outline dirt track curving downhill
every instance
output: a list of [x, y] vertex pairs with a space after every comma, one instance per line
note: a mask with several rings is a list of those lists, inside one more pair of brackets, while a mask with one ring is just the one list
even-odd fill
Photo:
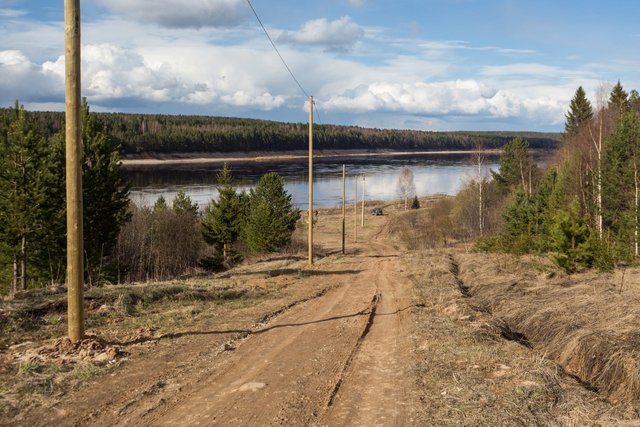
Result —
[[[403, 274], [400, 253], [378, 237], [387, 218], [379, 218], [360, 240], [368, 243], [349, 247], [350, 254], [319, 259], [312, 267], [298, 261], [297, 274], [286, 271], [287, 280], [294, 280], [298, 289], [308, 289], [307, 296], [279, 309], [263, 323], [239, 325], [227, 320], [214, 331], [193, 331], [160, 341], [151, 349], [133, 357], [110, 376], [101, 378], [68, 396], [43, 414], [39, 411], [19, 417], [21, 423], [35, 425], [356, 425], [411, 425], [418, 403], [411, 376], [410, 312], [413, 283]], [[256, 274], [249, 271], [233, 274]]]
[[142, 418], [132, 419], [127, 424], [146, 424], [174, 425], [178, 424], [261, 425], [279, 424], [296, 425], [403, 425], [410, 424], [412, 403], [411, 382], [406, 369], [410, 367], [407, 334], [411, 284], [391, 274], [399, 269], [397, 254], [386, 245], [378, 243], [371, 246], [367, 253], [340, 264], [342, 269], [350, 269], [359, 273], [341, 277], [324, 276], [329, 280], [341, 281], [336, 289], [319, 298], [296, 307], [259, 330], [234, 351], [222, 357], [211, 376], [189, 387], [173, 402], [163, 405]]
[[347, 256], [339, 253], [339, 213], [327, 211], [319, 223], [318, 242], [328, 256], [319, 258], [312, 267], [301, 258], [254, 260], [218, 277], [251, 289], [271, 289], [270, 297], [226, 305], [207, 305], [212, 315], [205, 320], [180, 323], [178, 331], [157, 328], [155, 335], [129, 339], [120, 344], [131, 356], [107, 375], [97, 376], [77, 390], [35, 404], [12, 419], [10, 425], [124, 425], [128, 426], [185, 425], [405, 426], [414, 425], [638, 425], [636, 412], [611, 403], [561, 370], [545, 353], [522, 345], [499, 328], [504, 325], [478, 304], [469, 284], [478, 278], [458, 267], [455, 258], [470, 259], [490, 269], [503, 262], [484, 254], [465, 255], [443, 250], [409, 252], [395, 248], [394, 236], [386, 234], [387, 221], [397, 221], [400, 215], [371, 218], [359, 234], [359, 245], [349, 244]]

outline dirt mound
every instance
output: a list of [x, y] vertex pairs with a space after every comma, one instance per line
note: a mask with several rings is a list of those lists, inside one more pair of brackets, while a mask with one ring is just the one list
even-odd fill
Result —
[[53, 364], [62, 365], [71, 364], [81, 362], [90, 362], [96, 364], [100, 364], [112, 362], [119, 358], [126, 356], [127, 353], [117, 346], [107, 343], [103, 340], [95, 336], [89, 336], [83, 340], [74, 343], [67, 337], [59, 338], [47, 341], [43, 345], [37, 346], [30, 342], [24, 343], [10, 347], [9, 351], [14, 361], [21, 363]]

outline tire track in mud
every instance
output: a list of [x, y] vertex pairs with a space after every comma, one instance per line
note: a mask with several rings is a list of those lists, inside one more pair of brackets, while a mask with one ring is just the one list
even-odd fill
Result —
[[[324, 296], [333, 287], [325, 287], [314, 294], [294, 301], [268, 313], [259, 318], [251, 327], [245, 330], [240, 330], [225, 341], [211, 354], [206, 356], [213, 364], [221, 355], [235, 351], [241, 344], [257, 333], [262, 333], [269, 329], [269, 325], [288, 312], [298, 306]], [[119, 417], [132, 416], [143, 418], [161, 406], [167, 404], [171, 399], [171, 395], [181, 390], [179, 386], [167, 387], [178, 374], [163, 378], [141, 392], [142, 400], [139, 395], [123, 404], [115, 411]], [[157, 340], [175, 339], [185, 333], [174, 333], [160, 336]], [[202, 373], [206, 374], [214, 369], [211, 368]]]
[[398, 256], [391, 247], [380, 243], [374, 243], [370, 246], [375, 248], [378, 255], [373, 263], [377, 271], [376, 284], [377, 306], [368, 324], [368, 328], [353, 352], [325, 411], [319, 416], [314, 425], [330, 426], [337, 425], [409, 425], [413, 422], [417, 400], [410, 372], [410, 350], [409, 327], [411, 315], [409, 310], [413, 307], [411, 298], [413, 283], [403, 275]]
[[360, 273], [345, 279], [336, 287], [321, 297], [295, 307], [273, 319], [268, 326], [250, 336], [232, 353], [224, 356], [213, 372], [198, 385], [185, 392], [179, 401], [160, 407], [144, 420], [135, 420], [141, 425], [155, 424], [170, 425], [174, 423], [221, 425], [310, 424], [326, 406], [327, 398], [336, 388], [350, 354], [367, 333], [368, 324], [377, 305], [378, 298], [372, 298], [375, 273], [370, 268], [376, 261], [355, 259], [359, 267], [367, 266]]
[[382, 296], [377, 291], [372, 300], [368, 319], [363, 331], [351, 352], [343, 367], [341, 375], [335, 385], [327, 403], [327, 407], [331, 407], [337, 394], [338, 393], [347, 373], [353, 362], [354, 357], [360, 348], [363, 342], [370, 330], [374, 320], [379, 302]]

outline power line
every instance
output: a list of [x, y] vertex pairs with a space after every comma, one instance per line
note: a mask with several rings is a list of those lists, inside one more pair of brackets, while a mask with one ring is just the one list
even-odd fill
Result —
[[275, 43], [269, 34], [262, 22], [251, 2], [251, 0], [246, 0], [259, 23], [268, 39], [281, 60], [283, 64], [289, 73], [304, 95], [308, 98], [310, 96], [305, 90], [296, 77], [288, 65], [278, 49]]
[[[304, 88], [296, 77], [280, 52], [256, 11], [251, 1], [252, 0], [246, 0], [266, 36], [280, 59], [286, 69], [292, 78], [295, 82], [302, 93], [308, 98], [311, 97]], [[317, 107], [315, 100], [313, 103], [313, 108], [317, 116], [318, 122], [322, 123], [321, 122], [319, 113]]]

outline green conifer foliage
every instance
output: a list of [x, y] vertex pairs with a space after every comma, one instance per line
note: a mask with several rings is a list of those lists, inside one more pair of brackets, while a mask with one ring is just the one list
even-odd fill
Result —
[[414, 196], [411, 206], [411, 209], [418, 209], [420, 208], [420, 204], [419, 200], [417, 196]]
[[174, 211], [178, 214], [182, 214], [191, 216], [195, 219], [198, 214], [198, 204], [192, 201], [190, 197], [186, 195], [184, 191], [180, 190], [176, 195], [172, 202], [172, 207]]
[[611, 92], [609, 102], [609, 107], [615, 109], [613, 110], [619, 113], [628, 110], [630, 105], [627, 92], [623, 88], [619, 80]]
[[109, 256], [116, 244], [120, 228], [129, 217], [128, 211], [129, 203], [129, 187], [120, 169], [120, 146], [112, 142], [96, 115], [90, 112], [86, 99], [82, 101], [83, 170], [83, 205], [85, 267], [89, 275], [89, 280], [102, 279], [105, 273], [103, 262], [105, 257]]
[[532, 183], [531, 181], [538, 175], [537, 167], [529, 152], [529, 146], [527, 141], [517, 137], [505, 145], [499, 161], [499, 172], [492, 171], [493, 178], [504, 191], [509, 191], [517, 187], [526, 192], [530, 192]]
[[291, 196], [285, 192], [282, 178], [276, 173], [269, 173], [262, 176], [255, 189], [250, 194], [250, 207], [246, 227], [246, 238], [249, 249], [253, 252], [271, 252], [276, 251], [290, 242], [292, 234], [300, 217], [300, 211], [292, 206]]
[[583, 124], [589, 121], [593, 116], [593, 112], [591, 103], [587, 98], [584, 89], [580, 86], [576, 91], [576, 92], [570, 103], [569, 111], [566, 115], [565, 134], [569, 136], [575, 135]]
[[640, 95], [637, 90], [633, 89], [635, 90], [631, 90], [629, 96], [629, 100], [630, 108], [635, 111], [639, 113], [640, 113]]
[[620, 124], [607, 141], [603, 154], [602, 174], [603, 180], [603, 217], [606, 228], [618, 230], [622, 212], [629, 210], [631, 200], [630, 192], [633, 188], [633, 179], [631, 163], [631, 146], [629, 142], [635, 133], [636, 121], [631, 115], [626, 114], [621, 117]]
[[227, 263], [229, 256], [229, 246], [237, 242], [239, 237], [242, 225], [244, 221], [244, 213], [242, 207], [242, 201], [233, 185], [233, 178], [229, 166], [225, 163], [222, 171], [218, 174], [217, 179], [218, 200], [212, 200], [211, 204], [204, 211], [202, 220], [203, 234], [206, 243], [216, 246], [223, 251], [223, 261]]
[[48, 169], [46, 162], [48, 145], [44, 139], [36, 135], [28, 126], [23, 109], [16, 105], [15, 115], [9, 126], [7, 134], [0, 139], [0, 237], [6, 259], [19, 261], [21, 273], [14, 272], [13, 283], [14, 289], [17, 285], [18, 273], [20, 277], [20, 289], [26, 289], [28, 279], [27, 266], [30, 255], [28, 249], [34, 243], [35, 237], [47, 227], [49, 220], [41, 209], [47, 199], [48, 191], [45, 185]]
[[166, 211], [168, 209], [168, 205], [165, 198], [161, 195], [155, 202], [153, 207], [153, 211], [156, 212]]
[[570, 205], [568, 210], [557, 210], [553, 217], [550, 232], [550, 236], [551, 250], [557, 253], [553, 257], [554, 261], [561, 267], [569, 272], [573, 272], [579, 266], [588, 267], [592, 265], [594, 258], [594, 246], [595, 242], [591, 235], [590, 230], [584, 218], [579, 212], [579, 204], [575, 201]]
[[[636, 184], [634, 173], [640, 166], [640, 114], [633, 112], [622, 113], [616, 129], [607, 142], [603, 155], [603, 217], [605, 226], [616, 239], [621, 244], [630, 252], [635, 228], [634, 223], [635, 211], [635, 196], [634, 192]], [[625, 250], [619, 250], [620, 255]]]

